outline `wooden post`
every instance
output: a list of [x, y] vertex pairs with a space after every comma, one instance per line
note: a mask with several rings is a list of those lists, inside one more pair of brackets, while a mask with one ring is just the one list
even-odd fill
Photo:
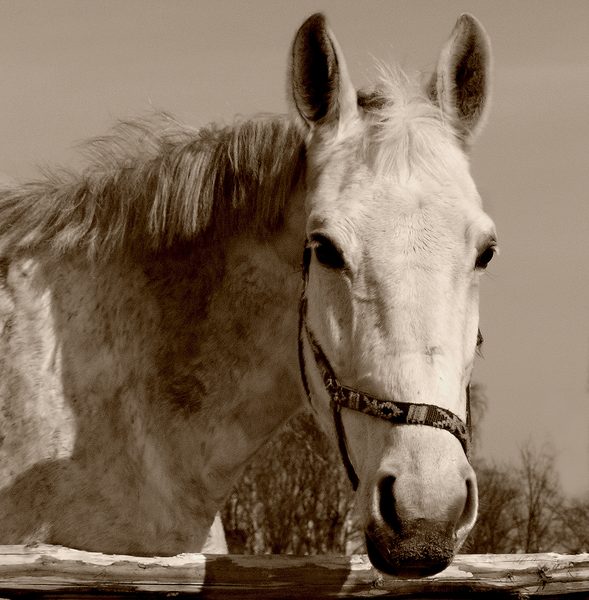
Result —
[[303, 598], [316, 600], [331, 598], [394, 597], [427, 599], [482, 598], [540, 598], [589, 599], [589, 554], [574, 555], [544, 554], [510, 555], [458, 555], [448, 569], [438, 575], [422, 579], [398, 580], [381, 574], [372, 568], [366, 556], [327, 556], [299, 557], [279, 555], [247, 556], [187, 554], [170, 557], [137, 557], [86, 552], [57, 546], [36, 545], [32, 546], [0, 546], [0, 598], [92, 598], [198, 597], [217, 598]]

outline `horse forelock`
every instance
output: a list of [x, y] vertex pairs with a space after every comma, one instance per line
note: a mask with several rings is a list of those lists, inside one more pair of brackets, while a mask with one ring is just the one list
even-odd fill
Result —
[[120, 122], [110, 135], [93, 140], [86, 147], [89, 163], [82, 172], [60, 171], [46, 173], [37, 181], [0, 190], [0, 256], [42, 251], [58, 255], [74, 251], [86, 252], [91, 259], [99, 259], [120, 251], [156, 252], [168, 249], [178, 243], [193, 241], [205, 233], [226, 236], [243, 231], [277, 227], [280, 222], [284, 206], [300, 178], [304, 163], [302, 138], [295, 127], [284, 117], [259, 116], [223, 127], [213, 125], [196, 130], [183, 126], [164, 113], [151, 118]]
[[371, 90], [364, 90], [358, 93], [358, 103], [365, 116], [363, 132], [363, 155], [377, 173], [384, 173], [398, 177], [410, 177], [418, 172], [438, 180], [445, 179], [453, 171], [457, 160], [464, 156], [452, 125], [448, 123], [439, 107], [431, 101], [422, 82], [419, 77], [412, 78], [399, 68], [378, 65], [379, 77], [376, 86]]

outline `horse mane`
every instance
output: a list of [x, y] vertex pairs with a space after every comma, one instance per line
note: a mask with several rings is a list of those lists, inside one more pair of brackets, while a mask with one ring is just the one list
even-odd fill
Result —
[[[39, 181], [0, 189], [0, 256], [45, 251], [58, 256], [73, 251], [84, 251], [94, 260], [110, 256], [117, 251], [159, 252], [196, 239], [206, 233], [221, 237], [248, 230], [259, 232], [275, 229], [280, 225], [285, 204], [301, 178], [305, 167], [305, 146], [302, 132], [285, 116], [261, 116], [222, 127], [213, 125], [196, 130], [182, 125], [163, 112], [151, 118], [120, 122], [110, 135], [92, 140], [86, 148], [90, 163], [81, 173], [62, 171], [47, 173]], [[379, 82], [374, 90], [358, 92], [358, 105], [369, 117], [371, 125], [365, 138], [365, 150], [375, 168], [395, 172], [416, 166], [441, 173], [452, 166], [438, 140], [455, 136], [439, 109], [423, 93], [424, 86], [408, 77], [400, 70], [381, 66]]]
[[43, 251], [58, 255], [84, 250], [92, 260], [107, 257], [118, 251], [157, 252], [172, 248], [176, 244], [193, 240], [205, 232], [215, 235], [227, 235], [247, 229], [257, 231], [278, 226], [288, 197], [300, 178], [305, 164], [303, 138], [286, 117], [258, 117], [223, 127], [213, 125], [197, 130], [183, 126], [166, 114], [159, 114], [151, 118], [120, 122], [110, 135], [90, 141], [86, 149], [90, 160], [83, 172], [60, 171], [44, 174], [42, 179], [26, 184], [0, 189], [0, 256]]

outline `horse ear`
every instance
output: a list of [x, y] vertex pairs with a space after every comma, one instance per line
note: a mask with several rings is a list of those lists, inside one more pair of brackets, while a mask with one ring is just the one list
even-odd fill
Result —
[[449, 39], [441, 52], [436, 71], [429, 82], [428, 93], [433, 102], [439, 105], [445, 115], [449, 117], [462, 143], [467, 147], [483, 126], [487, 111], [489, 100], [491, 53], [489, 38], [479, 21], [469, 14], [463, 14], [458, 20]]
[[327, 124], [334, 125], [354, 117], [358, 112], [356, 92], [349, 76], [344, 58], [335, 38], [327, 26], [325, 18], [322, 14], [317, 13], [307, 19], [297, 32], [292, 47], [292, 59], [290, 73], [290, 84], [295, 107], [306, 126], [310, 128]]

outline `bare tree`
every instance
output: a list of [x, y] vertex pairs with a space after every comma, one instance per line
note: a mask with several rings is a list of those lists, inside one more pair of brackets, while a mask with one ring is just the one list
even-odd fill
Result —
[[[473, 429], [473, 437], [475, 441], [473, 464], [477, 475], [479, 494], [479, 516], [465, 548], [468, 552], [485, 553], [539, 552], [556, 549], [565, 524], [582, 510], [582, 506], [571, 507], [569, 511], [565, 510], [557, 474], [554, 465], [554, 453], [547, 447], [539, 449], [528, 443], [520, 450], [519, 465], [501, 465], [486, 461], [478, 456], [476, 441], [479, 437], [478, 429], [487, 404], [484, 389], [476, 384], [471, 387], [471, 409]], [[560, 532], [557, 522], [560, 518]]]
[[563, 500], [560, 490], [560, 486], [554, 465], [554, 453], [546, 447], [538, 449], [528, 442], [520, 451], [520, 466], [517, 472], [521, 489], [521, 504], [517, 520], [517, 526], [521, 551], [534, 553], [553, 549], [556, 545], [560, 536], [556, 526], [557, 516], [562, 510]]
[[309, 415], [303, 415], [290, 422], [278, 437], [263, 448], [248, 468], [225, 506], [223, 519], [230, 552], [244, 553], [287, 553], [304, 554], [333, 553], [344, 554], [354, 535], [355, 526], [352, 514], [353, 492], [334, 449]]
[[511, 468], [479, 460], [476, 465], [479, 493], [479, 512], [476, 524], [467, 541], [464, 550], [471, 553], [511, 553], [516, 551], [518, 543], [516, 528], [516, 517], [518, 504], [521, 494], [520, 488]]
[[589, 552], [589, 494], [584, 498], [577, 498], [566, 501], [557, 515], [557, 524], [561, 533], [558, 546], [555, 550], [573, 554], [585, 552]]
[[[554, 453], [548, 448], [538, 449], [529, 443], [521, 449], [519, 465], [500, 465], [488, 463], [479, 459], [476, 463], [480, 502], [477, 522], [465, 550], [477, 553], [508, 553], [519, 552], [534, 553], [565, 548], [565, 527], [574, 528], [573, 521], [584, 519], [586, 506], [582, 504], [568, 504], [564, 502], [554, 464]], [[588, 536], [578, 533], [572, 546], [583, 546]]]

